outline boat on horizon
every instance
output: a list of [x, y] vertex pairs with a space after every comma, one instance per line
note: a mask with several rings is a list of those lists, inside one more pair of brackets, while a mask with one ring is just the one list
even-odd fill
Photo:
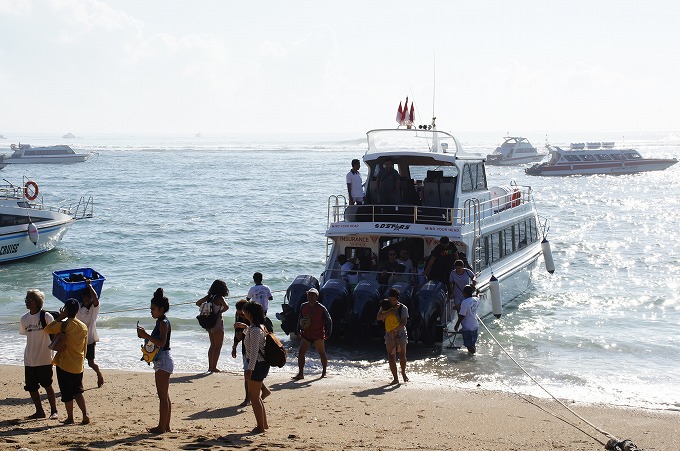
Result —
[[41, 146], [33, 147], [29, 144], [23, 144], [19, 143], [18, 145], [12, 144], [10, 149], [14, 152], [10, 156], [0, 155], [0, 163], [13, 164], [40, 164], [47, 163], [51, 164], [60, 163], [73, 163], [86, 161], [93, 153], [76, 153], [69, 145]]
[[550, 157], [547, 162], [536, 164], [525, 170], [527, 175], [556, 176], [606, 174], [630, 174], [642, 172], [664, 170], [677, 163], [678, 159], [645, 158], [634, 148], [616, 148], [615, 142], [589, 142], [587, 143], [571, 143], [569, 149], [563, 149], [558, 146], [546, 145]]
[[79, 202], [73, 207], [57, 207], [45, 205], [37, 183], [24, 177], [24, 185], [15, 185], [8, 182], [4, 185], [0, 185], [0, 263], [4, 263], [34, 256], [50, 251], [59, 243], [70, 226], [77, 220], [93, 217], [93, 198], [81, 197]]
[[62, 134], [62, 138], [67, 139], [75, 139], [76, 137], [75, 135], [69, 132], [63, 135]]
[[[281, 312], [277, 313], [283, 332], [295, 335], [301, 304], [305, 302], [307, 289], [316, 288], [320, 293], [319, 300], [328, 310], [333, 320], [333, 336], [351, 341], [383, 337], [384, 329], [375, 318], [389, 288], [399, 288], [402, 303], [409, 308], [408, 338], [428, 344], [442, 342], [451, 335], [455, 317], [443, 283], [423, 280], [420, 270], [405, 274], [394, 273], [386, 283], [379, 283], [380, 268], [392, 251], [407, 250], [414, 268], [421, 268], [442, 237], [448, 237], [476, 275], [480, 299], [478, 314], [482, 319], [491, 315], [500, 317], [503, 307], [527, 289], [541, 254], [551, 255], [546, 238], [549, 220], [538, 218], [531, 187], [511, 183], [489, 187], [483, 156], [463, 155], [460, 143], [453, 135], [436, 129], [434, 117], [431, 124], [417, 127], [411, 123], [396, 129], [378, 129], [367, 132], [368, 148], [362, 160], [368, 168], [364, 205], [348, 205], [345, 194], [335, 194], [328, 197], [325, 268], [321, 276], [298, 275], [287, 289]], [[388, 159], [401, 176], [397, 203], [383, 204], [379, 200], [378, 175]], [[338, 263], [339, 254], [356, 263], [357, 285], [351, 284]], [[549, 272], [555, 271], [550, 256]]]
[[493, 153], [487, 155], [486, 160], [486, 164], [500, 166], [516, 165], [537, 162], [542, 160], [548, 153], [539, 153], [537, 149], [525, 138], [521, 137], [511, 137], [509, 136], [504, 138], [505, 140], [501, 145], [495, 149]]

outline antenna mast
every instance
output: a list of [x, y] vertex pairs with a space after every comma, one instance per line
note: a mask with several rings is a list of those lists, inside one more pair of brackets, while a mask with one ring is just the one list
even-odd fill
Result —
[[433, 108], [432, 119], [432, 125], [434, 128], [435, 124], [435, 120], [436, 118], [435, 114], [436, 82], [436, 53], [433, 53], [433, 100], [432, 104]]

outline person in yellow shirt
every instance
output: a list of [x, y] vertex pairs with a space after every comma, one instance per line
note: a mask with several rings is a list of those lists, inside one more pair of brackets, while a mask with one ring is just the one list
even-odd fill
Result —
[[66, 348], [62, 351], [57, 351], [52, 364], [56, 366], [57, 379], [61, 394], [61, 398], [64, 403], [67, 413], [67, 417], [62, 423], [67, 424], [74, 424], [73, 409], [73, 401], [75, 400], [82, 413], [82, 425], [90, 422], [83, 393], [83, 380], [84, 364], [87, 346], [87, 340], [88, 330], [86, 325], [75, 317], [81, 306], [76, 299], [71, 298], [66, 301], [57, 318], [43, 329], [45, 333], [52, 334], [60, 333], [62, 329], [62, 321], [65, 321], [64, 333], [66, 337]]
[[406, 327], [408, 319], [408, 308], [399, 302], [400, 296], [399, 289], [393, 288], [388, 291], [388, 298], [382, 302], [384, 303], [376, 316], [378, 321], [384, 321], [386, 330], [385, 341], [389, 364], [393, 377], [391, 384], [399, 384], [396, 362], [396, 354], [400, 354], [400, 362], [401, 372], [404, 382], [408, 382], [408, 378], [406, 375], [406, 348], [408, 339], [407, 334]]

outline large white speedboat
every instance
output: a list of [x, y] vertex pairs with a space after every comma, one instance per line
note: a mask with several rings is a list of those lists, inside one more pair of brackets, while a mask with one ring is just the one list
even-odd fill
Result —
[[[409, 337], [428, 344], [442, 341], [444, 331], [451, 329], [453, 319], [444, 284], [433, 280], [425, 281], [422, 275], [423, 263], [443, 237], [448, 237], [476, 274], [481, 297], [478, 315], [482, 318], [492, 314], [500, 316], [503, 304], [507, 304], [528, 287], [531, 273], [544, 249], [550, 255], [546, 239], [547, 220], [540, 221], [534, 205], [531, 187], [512, 184], [491, 187], [486, 177], [484, 158], [477, 156], [464, 156], [458, 141], [451, 134], [436, 130], [433, 119], [432, 125], [406, 128], [372, 130], [367, 133], [368, 147], [363, 159], [369, 170], [364, 205], [348, 205], [344, 195], [333, 195], [329, 197], [325, 271], [318, 278], [311, 275], [298, 275], [287, 291], [282, 311], [277, 316], [285, 333], [295, 333], [301, 303], [305, 302], [305, 292], [312, 286], [320, 290], [320, 301], [326, 306], [334, 320], [334, 334], [350, 339], [382, 336], [384, 332], [376, 321], [379, 304], [390, 287], [397, 287], [401, 293], [401, 300], [409, 309]], [[388, 205], [380, 201], [378, 176], [389, 160], [400, 177], [400, 188]], [[394, 273], [385, 283], [384, 264], [393, 253], [408, 250], [413, 268], [422, 268], [407, 274]], [[347, 270], [341, 270], [338, 260], [340, 253], [355, 264], [358, 281], [350, 285]], [[554, 270], [551, 256], [548, 270]]]
[[537, 162], [543, 159], [548, 153], [539, 153], [537, 149], [525, 138], [521, 137], [504, 137], [505, 140], [501, 146], [497, 147], [493, 153], [487, 155], [486, 163], [489, 165], [496, 165], [500, 166], [511, 165], [516, 165]]
[[68, 208], [62, 207], [52, 207], [44, 205], [38, 186], [34, 181], [25, 179], [23, 186], [8, 184], [0, 186], [0, 263], [12, 261], [37, 255], [53, 249], [62, 238], [66, 231], [76, 220], [93, 217], [93, 202], [91, 197], [87, 199], [82, 197], [76, 206]]
[[663, 170], [677, 163], [678, 159], [643, 158], [637, 150], [631, 148], [617, 149], [613, 142], [594, 142], [592, 143], [572, 143], [569, 149], [563, 149], [557, 146], [546, 145], [550, 155], [549, 161], [534, 165], [524, 171], [529, 175], [556, 176], [603, 174], [629, 174], [642, 172]]
[[77, 153], [68, 145], [43, 146], [33, 147], [28, 144], [12, 144], [10, 149], [14, 152], [9, 156], [2, 155], [0, 162], [8, 164], [25, 164], [48, 163], [72, 163], [86, 161], [91, 155], [91, 153], [83, 154]]

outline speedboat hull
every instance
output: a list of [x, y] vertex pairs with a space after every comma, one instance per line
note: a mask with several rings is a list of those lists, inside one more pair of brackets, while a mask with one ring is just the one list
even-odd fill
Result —
[[86, 161], [90, 155], [88, 154], [75, 154], [73, 155], [62, 155], [30, 157], [25, 157], [13, 158], [9, 157], [4, 159], [5, 164], [64, 164], [82, 162]]
[[[36, 223], [39, 239], [35, 244], [30, 240], [27, 224], [0, 227], [0, 263], [3, 263], [35, 256], [54, 249], [61, 240], [68, 229], [75, 220], [71, 217], [67, 215], [60, 215], [61, 217]], [[0, 207], [0, 214], [4, 214], [4, 209]]]
[[631, 174], [643, 172], [664, 170], [677, 163], [677, 160], [671, 159], [640, 159], [642, 160], [620, 162], [616, 161], [606, 162], [598, 162], [568, 163], [552, 165], [542, 164], [527, 169], [526, 174], [530, 175], [553, 176], [585, 175], [606, 174], [618, 175], [627, 174]]

